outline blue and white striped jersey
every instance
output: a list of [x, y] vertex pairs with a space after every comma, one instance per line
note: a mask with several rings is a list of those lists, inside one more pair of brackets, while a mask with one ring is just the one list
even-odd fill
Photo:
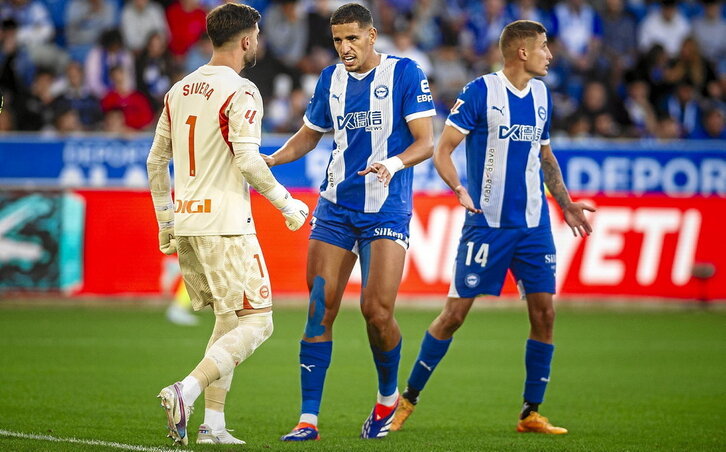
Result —
[[333, 130], [335, 144], [326, 172], [326, 177], [320, 187], [321, 196], [331, 202], [356, 211], [365, 212], [389, 212], [410, 213], [412, 209], [412, 190], [413, 168], [406, 168], [396, 173], [387, 188], [378, 181], [375, 174], [360, 176], [356, 173], [373, 163], [402, 153], [414, 141], [406, 122], [422, 117], [435, 116], [435, 111], [426, 76], [413, 60], [382, 54], [380, 64], [366, 74], [348, 73], [342, 63], [330, 66], [323, 70], [304, 117], [305, 124], [312, 129], [321, 132]]
[[498, 228], [533, 227], [549, 224], [548, 206], [545, 197], [540, 160], [540, 146], [549, 144], [552, 103], [548, 90], [542, 81], [534, 79], [521, 91], [512, 85], [503, 73], [499, 71], [479, 77], [465, 86], [450, 113], [446, 123], [467, 135], [466, 144], [468, 190], [476, 206], [482, 209], [483, 215], [467, 215], [465, 224]]

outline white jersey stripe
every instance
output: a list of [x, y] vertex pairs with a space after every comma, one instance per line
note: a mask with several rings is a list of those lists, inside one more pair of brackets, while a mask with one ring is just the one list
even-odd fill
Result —
[[[393, 118], [393, 97], [392, 93], [395, 88], [393, 84], [393, 77], [396, 65], [399, 60], [386, 58], [382, 55], [382, 60], [375, 73], [374, 79], [370, 86], [369, 98], [370, 102], [369, 111], [381, 111], [384, 118]], [[378, 212], [388, 196], [389, 188], [377, 180], [377, 174], [370, 173], [365, 176], [365, 199], [364, 212]], [[368, 166], [375, 162], [388, 158], [388, 139], [391, 133], [393, 121], [383, 121], [380, 128], [370, 130], [372, 152], [368, 159]], [[378, 87], [383, 87], [379, 92]]]
[[[500, 227], [505, 190], [509, 143], [509, 140], [499, 140], [499, 125], [509, 126], [510, 122], [510, 111], [506, 86], [501, 81], [495, 74], [489, 74], [483, 77], [487, 87], [487, 120], [489, 127], [482, 185], [480, 204], [489, 227]], [[497, 109], [492, 108], [495, 105]]]
[[[344, 154], [348, 147], [347, 131], [346, 128], [334, 127], [334, 141], [337, 146], [332, 152], [332, 158], [327, 171], [327, 178], [328, 184], [325, 190], [321, 194], [322, 197], [334, 203], [337, 203], [337, 186], [345, 179], [345, 163]], [[330, 111], [334, 122], [338, 116], [345, 116], [345, 106], [347, 90], [347, 81], [348, 75], [343, 65], [337, 65], [332, 77], [328, 101], [330, 106]]]

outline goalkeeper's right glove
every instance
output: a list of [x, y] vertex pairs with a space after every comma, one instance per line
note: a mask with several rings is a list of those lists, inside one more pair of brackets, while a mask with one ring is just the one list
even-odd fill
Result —
[[295, 231], [302, 227], [306, 220], [309, 212], [308, 206], [302, 201], [294, 199], [286, 189], [280, 183], [268, 194], [268, 198], [272, 204], [280, 210], [285, 219], [285, 223], [289, 230]]
[[167, 255], [171, 255], [177, 252], [176, 240], [174, 236], [174, 228], [172, 225], [171, 227], [162, 229], [160, 230], [158, 235], [159, 239], [159, 248], [161, 252]]

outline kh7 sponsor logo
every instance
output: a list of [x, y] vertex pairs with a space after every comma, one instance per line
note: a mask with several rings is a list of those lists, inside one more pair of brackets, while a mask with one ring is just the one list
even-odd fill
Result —
[[514, 141], [526, 141], [530, 142], [535, 141], [539, 141], [543, 131], [541, 127], [537, 127], [530, 125], [514, 124], [510, 126], [500, 125], [499, 130], [499, 139], [508, 139]]
[[177, 199], [175, 202], [175, 213], [185, 213], [189, 214], [200, 213], [211, 213], [212, 205], [212, 199], [194, 200], [183, 200]]
[[358, 112], [350, 112], [343, 116], [337, 116], [337, 126], [339, 130], [345, 129], [350, 130], [365, 128], [367, 131], [378, 130], [382, 129], [383, 120], [381, 111], [362, 111]]

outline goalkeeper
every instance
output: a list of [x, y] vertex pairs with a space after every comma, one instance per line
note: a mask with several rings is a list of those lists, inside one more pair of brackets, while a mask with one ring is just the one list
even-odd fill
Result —
[[[270, 282], [263, 255], [258, 242], [250, 206], [249, 185], [253, 187], [280, 210], [288, 228], [295, 231], [306, 222], [308, 207], [303, 202], [293, 199], [288, 191], [277, 182], [259, 153], [263, 107], [258, 89], [252, 82], [239, 76], [242, 68], [254, 66], [260, 15], [255, 9], [244, 5], [229, 3], [214, 9], [207, 15], [207, 30], [214, 47], [211, 61], [176, 83], [167, 94], [147, 163], [151, 193], [159, 228], [159, 248], [165, 254], [178, 253], [183, 277], [195, 310], [210, 305], [217, 319], [203, 359], [186, 378], [161, 390], [159, 397], [166, 412], [171, 438], [178, 444], [188, 444], [187, 424], [192, 405], [201, 392], [205, 392], [204, 422], [199, 428], [197, 444], [244, 444], [227, 431], [224, 413], [224, 405], [235, 367], [249, 356], [273, 332]], [[172, 203], [169, 162], [173, 158], [175, 168], [174, 177], [175, 199]]]

